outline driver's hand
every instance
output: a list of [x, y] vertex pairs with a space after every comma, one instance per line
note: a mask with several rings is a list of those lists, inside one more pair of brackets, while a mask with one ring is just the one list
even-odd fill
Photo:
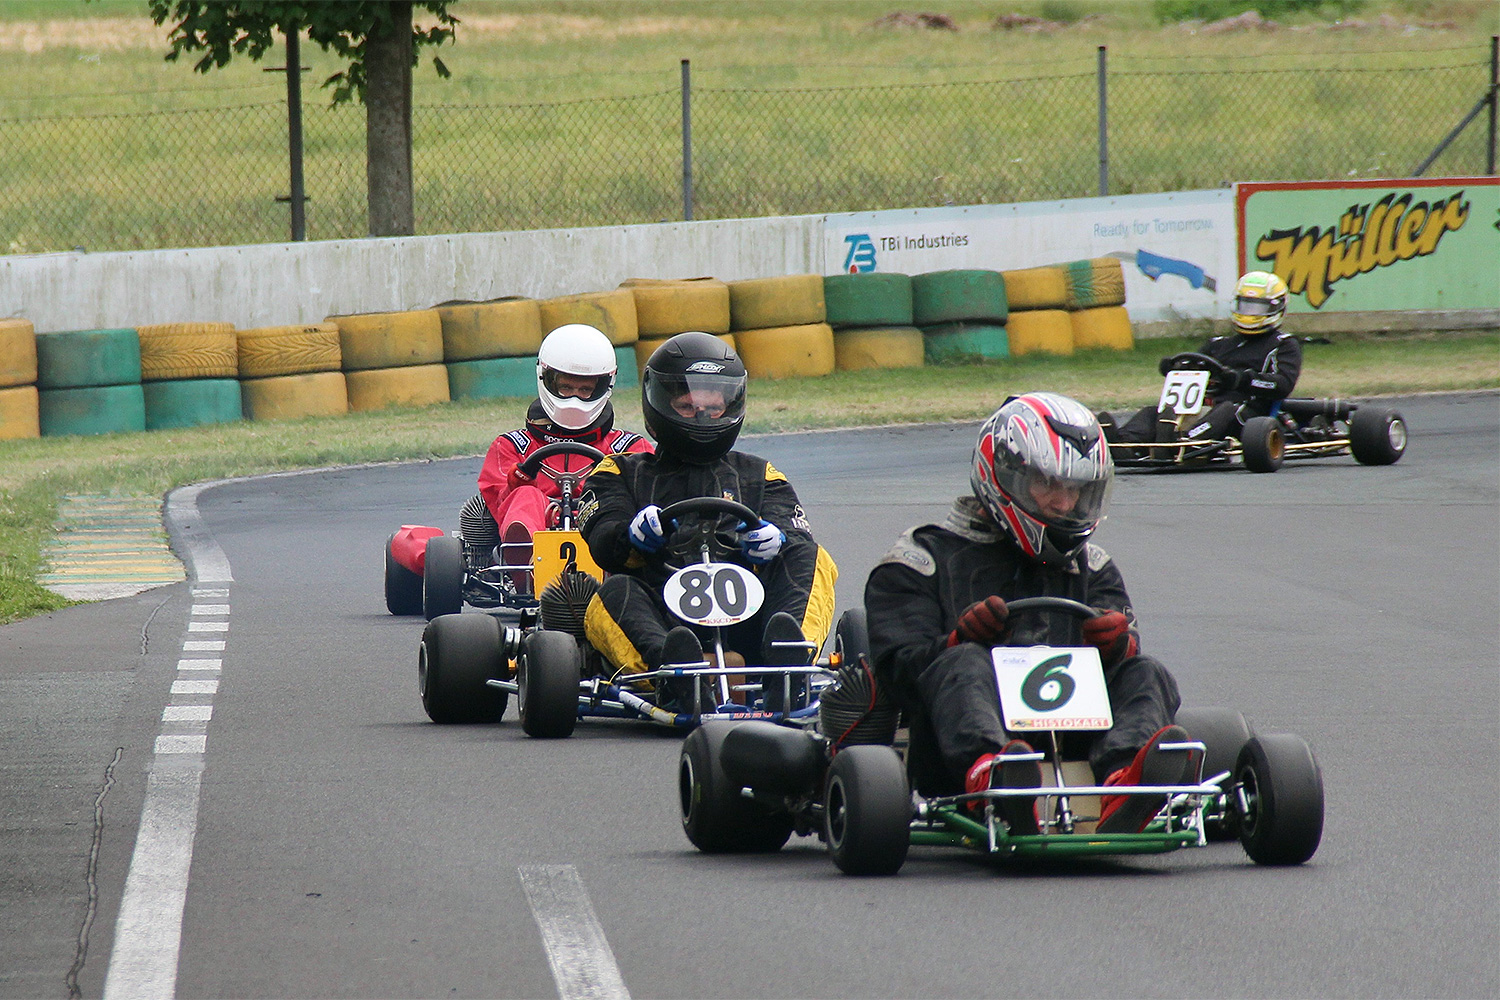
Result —
[[635, 516], [629, 525], [628, 536], [631, 543], [634, 547], [645, 553], [656, 553], [662, 548], [666, 540], [661, 517], [661, 506], [652, 504], [642, 508]]
[[1010, 631], [1008, 624], [1008, 607], [1002, 598], [993, 595], [969, 606], [959, 617], [957, 625], [949, 639], [950, 647], [962, 641], [976, 642], [982, 645], [994, 645], [1003, 641]]
[[786, 540], [785, 534], [777, 525], [763, 519], [754, 527], [741, 531], [739, 541], [740, 548], [746, 559], [753, 564], [766, 564], [777, 556]]
[[510, 489], [514, 489], [520, 486], [529, 484], [533, 482], [533, 478], [522, 472], [521, 467], [518, 465], [511, 469], [507, 476], [507, 484]]
[[1172, 357], [1165, 357], [1160, 360], [1158, 368], [1161, 375], [1166, 376], [1172, 369]]
[[1128, 617], [1120, 611], [1106, 611], [1083, 622], [1081, 627], [1083, 642], [1099, 649], [1103, 665], [1107, 667], [1135, 655], [1139, 651], [1135, 635], [1131, 631]]

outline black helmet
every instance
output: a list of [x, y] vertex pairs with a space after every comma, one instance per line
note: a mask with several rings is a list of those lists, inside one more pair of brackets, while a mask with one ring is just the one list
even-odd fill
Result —
[[690, 463], [709, 463], [724, 455], [733, 446], [744, 420], [747, 373], [735, 351], [717, 337], [697, 331], [674, 335], [652, 353], [641, 377], [644, 419], [647, 430], [656, 441], [661, 452]]

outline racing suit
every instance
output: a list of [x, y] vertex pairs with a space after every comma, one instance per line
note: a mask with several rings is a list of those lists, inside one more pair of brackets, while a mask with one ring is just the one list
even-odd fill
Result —
[[[997, 527], [974, 496], [959, 497], [943, 524], [922, 525], [906, 532], [870, 573], [865, 590], [870, 646], [875, 673], [907, 716], [910, 729], [908, 771], [917, 790], [928, 796], [963, 792], [965, 772], [982, 753], [998, 753], [1008, 741], [1000, 713], [998, 689], [989, 647], [971, 642], [949, 642], [961, 614], [974, 603], [994, 594], [1008, 601], [1037, 596], [1068, 597], [1098, 609], [1124, 612], [1134, 629], [1134, 616], [1120, 571], [1102, 548], [1092, 543], [1063, 564], [1047, 566], [1025, 556], [1010, 534]], [[1063, 733], [1060, 746], [1065, 758], [1087, 756], [1097, 781], [1131, 762], [1136, 751], [1173, 718], [1181, 700], [1174, 678], [1158, 660], [1138, 654], [1103, 664], [1114, 723], [1108, 731]], [[1080, 619], [1064, 612], [1021, 611], [1011, 615], [1005, 645], [1081, 646]]]
[[[765, 589], [765, 602], [753, 617], [724, 629], [725, 647], [753, 662], [760, 654], [764, 623], [776, 612], [785, 611], [800, 623], [804, 638], [821, 646], [831, 625], [837, 569], [829, 554], [816, 543], [792, 485], [771, 463], [754, 455], [733, 451], [708, 464], [685, 463], [665, 453], [617, 455], [600, 464], [589, 478], [579, 513], [579, 528], [596, 563], [610, 575], [585, 611], [585, 632], [590, 641], [615, 668], [632, 674], [661, 666], [665, 634], [679, 621], [668, 611], [660, 590], [673, 571], [667, 564], [671, 541], [658, 553], [647, 555], [630, 544], [629, 524], [639, 510], [652, 503], [663, 507], [688, 498], [721, 497], [739, 502], [786, 533], [780, 552], [765, 565], [751, 565], [734, 553], [732, 560], [751, 567]], [[727, 515], [720, 519], [722, 528], [735, 520]]]
[[[1198, 351], [1217, 360], [1233, 372], [1243, 373], [1234, 389], [1215, 392], [1210, 411], [1184, 435], [1187, 439], [1219, 440], [1229, 436], [1238, 437], [1251, 417], [1270, 415], [1275, 404], [1292, 393], [1303, 365], [1301, 346], [1296, 337], [1279, 329], [1252, 335], [1236, 334], [1209, 339]], [[1150, 442], [1156, 440], [1158, 413], [1154, 406], [1141, 409], [1126, 422], [1111, 439], [1127, 442]]]

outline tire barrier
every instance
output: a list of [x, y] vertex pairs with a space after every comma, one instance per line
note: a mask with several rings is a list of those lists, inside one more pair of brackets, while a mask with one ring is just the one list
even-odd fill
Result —
[[279, 420], [342, 415], [350, 411], [346, 378], [342, 370], [279, 376], [245, 380], [240, 383], [243, 415], [250, 420]]
[[1070, 312], [1074, 348], [1079, 350], [1105, 348], [1119, 350], [1131, 350], [1134, 346], [1134, 337], [1128, 314], [1124, 306], [1107, 306]]
[[228, 323], [175, 323], [146, 325], [136, 328], [141, 352], [142, 382], [189, 379], [238, 378], [238, 347], [233, 325]]
[[84, 436], [145, 431], [145, 411], [143, 387], [139, 382], [134, 384], [48, 389], [39, 391], [39, 429], [43, 436], [79, 435]]
[[827, 322], [824, 276], [813, 274], [798, 274], [728, 282], [731, 330], [741, 330], [804, 325]]
[[[930, 364], [971, 362], [976, 359], [985, 360], [1003, 359], [1011, 356], [1009, 334], [1005, 326], [981, 323], [956, 322], [923, 327], [925, 360]], [[1012, 321], [1016, 314], [1011, 313]]]
[[243, 418], [240, 383], [236, 378], [168, 380], [143, 383], [146, 431], [235, 422]]
[[740, 331], [734, 335], [737, 352], [751, 378], [776, 378], [830, 375], [836, 368], [833, 329], [827, 322], [786, 327]]
[[0, 389], [19, 386], [34, 385], [37, 381], [37, 358], [35, 332], [31, 322], [23, 319], [0, 319]]
[[1068, 312], [1064, 310], [1032, 310], [1012, 313], [1006, 327], [1010, 355], [1017, 356], [1039, 352], [1063, 355], [1073, 354], [1072, 327]]
[[827, 323], [833, 327], [852, 326], [904, 326], [913, 324], [911, 277], [907, 275], [894, 273], [861, 273], [856, 274], [824, 276], [823, 281]]
[[932, 272], [913, 276], [911, 280], [913, 320], [919, 327], [954, 321], [984, 321], [995, 324], [1004, 324], [1008, 314], [1005, 283], [1000, 272], [991, 270], [965, 269]]
[[264, 378], [285, 375], [342, 370], [339, 329], [336, 323], [325, 322], [315, 324], [254, 328], [236, 331], [239, 376], [243, 379]]
[[372, 313], [331, 316], [326, 320], [336, 324], [339, 331], [342, 366], [346, 372], [371, 369], [388, 369], [439, 364], [444, 360], [441, 321], [435, 309], [400, 312]]
[[448, 374], [445, 364], [434, 364], [353, 371], [346, 372], [349, 409], [356, 412], [379, 410], [394, 407], [422, 407], [450, 401]]
[[725, 282], [712, 278], [702, 278], [667, 280], [632, 278], [622, 283], [620, 287], [629, 291], [634, 299], [638, 337], [644, 339], [664, 338], [682, 332], [696, 331], [714, 334], [727, 333], [731, 327], [731, 304], [729, 288]]
[[585, 323], [602, 331], [615, 347], [633, 344], [639, 339], [639, 334], [634, 296], [630, 289], [618, 288], [612, 291], [588, 293], [538, 300], [543, 336], [560, 326], [571, 323]]
[[1066, 308], [1068, 300], [1068, 287], [1067, 278], [1063, 268], [1053, 266], [1002, 272], [1009, 310], [1013, 311]]
[[450, 398], [455, 400], [506, 397], [525, 397], [529, 400], [537, 395], [537, 363], [534, 357], [508, 357], [452, 362], [447, 365]]
[[1106, 257], [1072, 262], [1062, 265], [1067, 285], [1067, 298], [1066, 309], [1073, 310], [1123, 305], [1125, 301], [1125, 292], [1123, 272], [1120, 260], [1110, 257]]
[[[633, 362], [636, 375], [634, 384], [639, 387], [640, 381], [639, 377], [652, 353], [670, 338], [663, 337], [638, 340], [630, 349], [633, 353]], [[738, 353], [736, 335], [727, 333], [714, 335]], [[622, 372], [626, 364], [623, 359], [620, 363]]]
[[37, 334], [35, 340], [38, 373], [37, 384], [40, 390], [140, 384], [142, 371], [139, 341], [134, 328], [58, 332]]
[[924, 363], [924, 348], [922, 331], [914, 326], [851, 328], [833, 332], [835, 363], [836, 370], [858, 370], [921, 367]]
[[39, 437], [41, 432], [39, 417], [39, 392], [34, 384], [0, 389], [0, 440], [10, 440]]
[[465, 301], [446, 302], [434, 307], [440, 321], [443, 358], [447, 363], [502, 357], [536, 356], [543, 338], [541, 314], [536, 300], [522, 297], [505, 297], [477, 302]]

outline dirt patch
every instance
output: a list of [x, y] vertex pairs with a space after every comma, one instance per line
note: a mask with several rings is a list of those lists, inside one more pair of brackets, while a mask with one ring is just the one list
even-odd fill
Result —
[[46, 21], [0, 21], [0, 52], [17, 52], [35, 54], [45, 50], [73, 48], [87, 52], [120, 51], [135, 49], [166, 49], [168, 29], [164, 26], [158, 27], [148, 19], [120, 18], [83, 18]]

